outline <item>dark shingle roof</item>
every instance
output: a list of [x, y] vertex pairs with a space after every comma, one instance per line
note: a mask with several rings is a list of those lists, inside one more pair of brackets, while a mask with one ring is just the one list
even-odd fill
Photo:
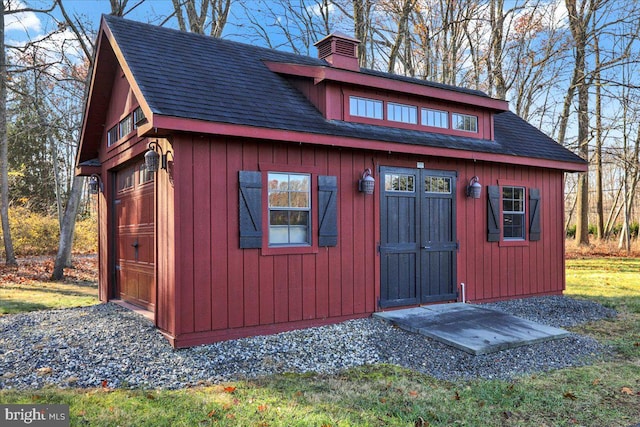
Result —
[[[125, 60], [148, 105], [155, 114], [167, 116], [258, 127], [315, 133], [500, 154], [504, 154], [579, 163], [583, 161], [514, 114], [506, 111], [495, 115], [495, 141], [483, 140], [387, 127], [326, 120], [301, 92], [297, 90], [282, 76], [269, 70], [262, 61], [280, 62], [313, 66], [329, 66], [324, 60], [165, 28], [109, 16], [103, 16], [123, 54]], [[361, 73], [487, 97], [483, 92], [437, 84], [432, 82], [363, 69]]]

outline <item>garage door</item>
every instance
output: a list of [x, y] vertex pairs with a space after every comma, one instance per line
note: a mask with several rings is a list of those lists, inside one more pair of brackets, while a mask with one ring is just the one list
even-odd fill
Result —
[[144, 163], [141, 162], [117, 172], [117, 197], [115, 201], [116, 221], [116, 264], [117, 292], [120, 299], [151, 311], [155, 308], [156, 293], [154, 276], [155, 244], [154, 234], [155, 226], [154, 190], [153, 173], [148, 173], [145, 168]]

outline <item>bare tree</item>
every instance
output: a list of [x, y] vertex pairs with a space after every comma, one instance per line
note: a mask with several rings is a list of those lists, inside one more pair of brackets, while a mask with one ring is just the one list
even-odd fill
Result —
[[[199, 34], [205, 34], [208, 25], [210, 26], [209, 35], [216, 37], [221, 37], [223, 31], [227, 21], [231, 4], [231, 0], [172, 0], [174, 11], [173, 16], [175, 16], [178, 22], [178, 26], [181, 31], [188, 31]], [[183, 7], [186, 12], [186, 21], [184, 16]], [[112, 13], [115, 14], [115, 9], [112, 8]], [[112, 4], [116, 0], [111, 0]], [[126, 2], [127, 0], [120, 0]]]
[[[73, 266], [71, 257], [76, 220], [82, 194], [82, 190], [84, 183], [84, 177], [74, 176], [61, 223], [59, 247], [55, 258], [54, 267], [52, 274], [52, 280], [60, 280], [64, 274], [64, 268]], [[65, 8], [62, 0], [56, 0], [56, 5], [60, 10], [65, 20], [65, 25], [68, 25], [75, 35], [76, 40], [79, 42], [84, 52], [89, 63], [89, 69], [93, 69], [93, 46], [89, 46], [86, 41], [91, 38], [78, 17], [70, 17]], [[122, 16], [127, 13], [126, 7], [129, 0], [111, 0], [112, 10], [112, 14], [118, 16]], [[86, 99], [89, 84], [88, 79], [91, 74], [89, 71], [84, 77], [85, 93], [84, 98]], [[139, 6], [145, 0], [139, 0], [134, 7]]]
[[27, 12], [42, 13], [47, 13], [53, 10], [53, 5], [48, 9], [38, 9], [26, 7], [20, 7], [16, 8], [17, 3], [7, 2], [9, 8], [5, 7], [5, 2], [3, 1], [0, 7], [0, 194], [0, 219], [2, 224], [2, 228], [5, 252], [6, 265], [17, 265], [11, 234], [9, 220], [9, 214], [8, 210], [9, 206], [8, 165], [7, 117], [7, 94], [8, 68], [4, 33], [5, 29], [5, 16], [9, 14], [14, 14]]
[[[601, 0], [585, 0], [578, 4], [577, 0], [565, 0], [569, 16], [569, 22], [574, 45], [575, 69], [574, 80], [578, 93], [578, 153], [585, 160], [589, 160], [589, 88], [587, 78], [587, 61], [588, 27], [594, 13], [601, 5]], [[588, 187], [588, 173], [580, 173], [577, 191], [577, 216], [576, 241], [581, 245], [589, 245], [588, 219], [589, 203]]]

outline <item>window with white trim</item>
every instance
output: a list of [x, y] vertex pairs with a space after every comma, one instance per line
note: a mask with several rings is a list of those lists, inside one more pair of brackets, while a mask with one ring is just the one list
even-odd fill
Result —
[[452, 128], [458, 130], [470, 132], [478, 132], [478, 120], [477, 116], [456, 113], [452, 113]]
[[412, 124], [417, 124], [417, 107], [409, 105], [387, 102], [387, 120], [392, 121], [405, 123]]
[[311, 195], [310, 188], [311, 174], [268, 172], [268, 180], [269, 242], [269, 246], [302, 246], [311, 244]]
[[118, 125], [116, 125], [109, 129], [107, 133], [107, 142], [108, 146], [110, 146], [114, 144], [118, 139]]
[[143, 124], [146, 117], [141, 107], [139, 106], [134, 110], [132, 114], [133, 116], [133, 125], [134, 129], [136, 129], [142, 124]]
[[525, 240], [525, 187], [505, 186], [502, 189], [503, 234], [504, 240]]
[[440, 128], [446, 129], [449, 127], [448, 118], [448, 112], [445, 111], [423, 108], [421, 110], [421, 124], [425, 126], [435, 127]]
[[127, 135], [132, 132], [133, 128], [132, 123], [132, 118], [131, 114], [130, 114], [125, 117], [119, 122], [119, 131], [120, 137], [123, 137]]
[[373, 99], [351, 96], [349, 98], [350, 111], [350, 115], [355, 116], [383, 120], [383, 101]]

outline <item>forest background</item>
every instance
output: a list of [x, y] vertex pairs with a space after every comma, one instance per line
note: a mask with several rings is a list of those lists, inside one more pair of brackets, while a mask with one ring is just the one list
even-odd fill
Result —
[[75, 161], [94, 56], [94, 44], [101, 12], [173, 28], [314, 56], [314, 43], [331, 32], [343, 32], [360, 40], [359, 57], [360, 66], [483, 91], [493, 97], [509, 101], [511, 110], [589, 162], [589, 173], [566, 175], [566, 230], [578, 245], [587, 247], [592, 239], [629, 251], [638, 234], [640, 211], [637, 189], [640, 178], [640, 1], [612, 0], [23, 0], [3, 0], [0, 15], [0, 215], [2, 221], [3, 255], [7, 264], [16, 264], [16, 255], [57, 253], [52, 276], [59, 279], [70, 262], [75, 232], [79, 252], [95, 249], [95, 204], [87, 189], [85, 178], [75, 177]]

